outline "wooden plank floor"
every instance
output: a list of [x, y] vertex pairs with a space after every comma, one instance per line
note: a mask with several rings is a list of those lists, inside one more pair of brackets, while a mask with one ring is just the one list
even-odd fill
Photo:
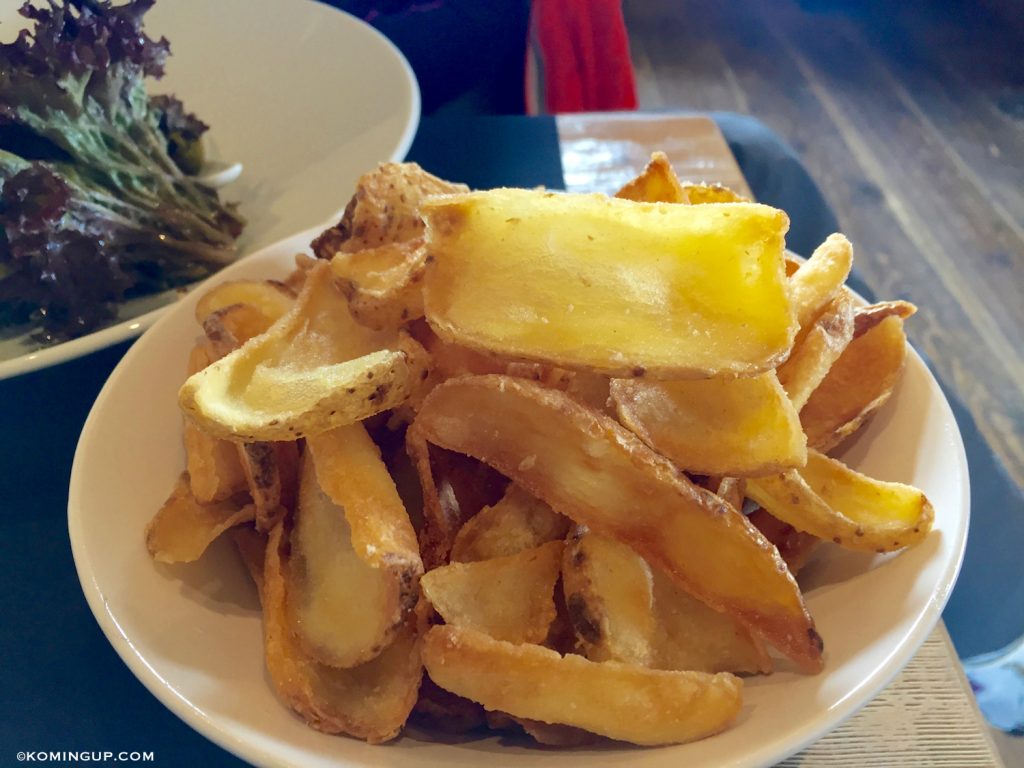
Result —
[[1024, 485], [1024, 54], [1024, 20], [1013, 0], [977, 2], [837, 2], [833, 0], [736, 0], [725, 4], [690, 0], [624, 0], [642, 109], [733, 110], [758, 117], [794, 145], [837, 213], [843, 230], [855, 244], [857, 267], [880, 296], [907, 298], [922, 308], [908, 324], [909, 336], [965, 401], [983, 433], [1019, 485]]

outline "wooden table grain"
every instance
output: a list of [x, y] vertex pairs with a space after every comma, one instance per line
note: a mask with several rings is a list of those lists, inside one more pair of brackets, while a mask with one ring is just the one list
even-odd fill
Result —
[[[926, 766], [957, 768], [999, 768], [1002, 764], [944, 626], [940, 623], [900, 675], [857, 714], [821, 740], [779, 765], [789, 768], [890, 768]], [[664, 150], [683, 181], [717, 182], [751, 195], [736, 161], [713, 120], [702, 116], [633, 113], [562, 115], [557, 120], [564, 176], [568, 190], [614, 192], [641, 170], [654, 150]]]

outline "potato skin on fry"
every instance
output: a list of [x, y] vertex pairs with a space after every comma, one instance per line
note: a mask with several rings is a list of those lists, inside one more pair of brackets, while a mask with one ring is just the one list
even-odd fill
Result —
[[731, 613], [808, 671], [821, 670], [822, 643], [797, 586], [775, 549], [741, 514], [709, 492], [696, 488], [667, 460], [652, 451], [612, 419], [588, 410], [566, 394], [525, 381], [502, 376], [480, 376], [448, 381], [429, 394], [410, 430], [422, 441], [471, 455], [493, 466], [564, 515], [631, 546], [653, 566], [661, 568], [687, 590], [714, 608]]
[[742, 681], [728, 674], [659, 671], [613, 661], [597, 663], [575, 655], [563, 656], [547, 648], [530, 644], [517, 645], [493, 639], [473, 630], [447, 626], [433, 627], [424, 638], [423, 662], [434, 683], [461, 696], [480, 702], [487, 710], [504, 712], [515, 717], [577, 727], [604, 736], [641, 745], [681, 743], [696, 740], [724, 730], [738, 714], [741, 706]]

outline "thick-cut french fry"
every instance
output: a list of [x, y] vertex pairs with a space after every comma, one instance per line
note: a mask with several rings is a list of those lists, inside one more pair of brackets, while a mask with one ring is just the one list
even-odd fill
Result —
[[587, 658], [597, 662], [611, 660], [650, 666], [652, 659], [652, 640], [655, 629], [651, 570], [645, 561], [625, 544], [589, 531], [585, 526], [577, 526], [568, 538], [562, 565], [563, 587], [569, 616]]
[[[183, 422], [183, 439], [186, 456], [186, 469], [189, 475], [193, 496], [202, 503], [224, 500], [245, 489], [247, 481], [239, 457], [236, 445], [230, 442], [212, 437], [203, 432], [186, 418]], [[199, 343], [190, 352], [187, 370], [189, 376], [203, 369], [212, 362], [213, 354], [208, 343]]]
[[783, 269], [783, 236], [789, 224], [784, 212], [758, 204], [682, 205], [638, 203], [606, 197], [505, 189], [435, 198], [423, 203], [430, 259], [424, 286], [425, 313], [432, 328], [445, 340], [503, 355], [620, 376], [650, 375], [659, 378], [700, 378], [717, 374], [751, 375], [774, 367], [785, 357], [797, 332]]
[[247, 440], [291, 440], [357, 421], [401, 403], [425, 374], [420, 357], [421, 347], [410, 339], [372, 331], [354, 322], [326, 262], [312, 267], [294, 307], [267, 331], [188, 379], [179, 392], [179, 403], [184, 412], [212, 436]]
[[233, 527], [229, 533], [236, 547], [240, 558], [256, 587], [262, 603], [263, 581], [263, 574], [266, 557], [267, 536], [257, 531], [254, 527], [245, 525]]
[[799, 530], [773, 516], [761, 506], [752, 511], [748, 518], [776, 547], [791, 572], [796, 576], [823, 540], [813, 535]]
[[845, 236], [837, 233], [831, 235], [815, 250], [807, 261], [799, 266], [789, 280], [790, 294], [796, 316], [800, 327], [807, 327], [810, 323], [834, 297], [841, 290], [852, 266], [853, 253], [851, 244]]
[[423, 316], [422, 280], [426, 264], [426, 251], [421, 238], [367, 249], [353, 253], [339, 252], [331, 261], [332, 270], [341, 281], [353, 314], [359, 321], [375, 329], [394, 329]]
[[763, 474], [784, 468], [802, 465], [806, 458], [806, 443], [797, 412], [772, 371], [750, 378], [660, 382], [648, 380], [612, 380], [611, 393], [620, 421], [649, 445], [683, 469], [701, 474], [742, 476]]
[[683, 591], [660, 571], [653, 571], [653, 615], [655, 629], [651, 638], [651, 666], [658, 669], [689, 670], [708, 672], [767, 673], [772, 670], [772, 662], [762, 642], [732, 616], [714, 610]]
[[239, 458], [237, 447], [230, 442], [211, 437], [187, 421], [183, 426], [183, 434], [186, 457], [186, 466], [190, 479], [192, 492], [196, 499], [202, 503], [208, 503], [227, 499], [246, 488], [246, 476]]
[[808, 671], [820, 670], [822, 645], [796, 584], [773, 546], [738, 512], [714, 495], [690, 484], [670, 462], [652, 451], [613, 420], [585, 408], [564, 393], [511, 377], [482, 376], [451, 380], [432, 391], [409, 430], [414, 439], [473, 456], [495, 468], [566, 516], [632, 547], [653, 566], [668, 572], [679, 584], [711, 606], [731, 613]]
[[264, 568], [263, 606], [266, 664], [279, 698], [313, 727], [326, 733], [343, 733], [374, 743], [386, 742], [399, 734], [415, 702], [422, 674], [420, 644], [412, 630], [404, 628], [392, 643], [371, 661], [354, 668], [336, 668], [321, 664], [307, 654], [297, 641], [287, 617], [289, 613], [281, 553], [283, 542], [283, 524], [279, 524], [270, 532]]
[[510, 484], [504, 496], [495, 504], [482, 509], [462, 526], [455, 537], [451, 550], [450, 559], [454, 562], [472, 562], [511, 555], [526, 549], [537, 547], [548, 542], [564, 539], [569, 527], [569, 520], [550, 509], [547, 504], [531, 495], [515, 484]]
[[407, 451], [418, 473], [423, 494], [423, 524], [420, 534], [420, 550], [426, 570], [448, 562], [455, 536], [465, 523], [486, 507], [495, 504], [504, 494], [508, 484], [507, 480], [487, 465], [456, 452], [450, 452], [428, 444], [422, 436], [410, 428], [406, 434]]
[[214, 313], [234, 305], [247, 305], [253, 307], [273, 322], [288, 312], [294, 302], [296, 293], [284, 283], [273, 280], [258, 281], [254, 280], [238, 280], [221, 283], [207, 291], [198, 301], [195, 308], [195, 317], [201, 326]]
[[693, 184], [687, 183], [682, 185], [685, 194], [690, 204], [729, 203], [740, 203], [749, 202], [748, 198], [721, 184]]
[[828, 451], [854, 432], [888, 400], [902, 371], [906, 356], [906, 338], [901, 317], [892, 314], [851, 342], [836, 361], [823, 381], [814, 391], [801, 411], [800, 418], [810, 446], [821, 451]]
[[654, 152], [649, 162], [642, 172], [618, 191], [615, 197], [640, 202], [657, 202], [683, 204], [691, 202], [664, 152]]
[[233, 304], [213, 312], [203, 321], [203, 329], [211, 349], [218, 359], [223, 357], [242, 346], [247, 341], [266, 332], [278, 318], [270, 318], [254, 306], [246, 304]]
[[420, 201], [429, 196], [469, 191], [467, 186], [445, 181], [426, 172], [415, 163], [382, 163], [375, 169], [359, 178], [354, 195], [346, 207], [342, 220], [313, 241], [312, 250], [320, 259], [330, 259], [340, 250], [352, 252], [413, 239], [423, 234], [423, 223], [419, 210]]
[[258, 442], [237, 444], [236, 449], [256, 511], [255, 519], [257, 530], [266, 533], [282, 519], [287, 510], [294, 507], [298, 486], [298, 448], [295, 443], [281, 442], [271, 443]]
[[342, 507], [351, 530], [351, 540], [354, 551], [371, 567], [391, 570], [414, 598], [416, 580], [422, 574], [423, 568], [416, 536], [407, 511], [377, 447], [361, 423], [337, 428], [307, 439], [307, 449], [313, 460], [319, 485], [334, 504]]
[[207, 504], [198, 502], [191, 493], [187, 472], [181, 474], [172, 493], [146, 527], [145, 535], [147, 548], [155, 560], [166, 563], [189, 562], [197, 560], [211, 543], [222, 533], [232, 527], [254, 519], [254, 507], [236, 498]]
[[902, 300], [883, 302], [856, 308], [854, 318], [854, 338], [859, 337], [888, 317], [895, 315], [904, 320], [916, 313], [917, 307], [912, 303]]
[[573, 726], [607, 737], [645, 746], [693, 741], [721, 731], [731, 723], [740, 710], [742, 681], [728, 674], [658, 671], [619, 662], [593, 662], [576, 655], [561, 656], [555, 651], [532, 644], [517, 645], [493, 639], [474, 630], [450, 626], [433, 627], [424, 638], [423, 661], [431, 678], [441, 687], [481, 703], [486, 710], [505, 712], [514, 717]]
[[777, 368], [776, 374], [797, 412], [804, 406], [811, 394], [818, 386], [852, 339], [854, 330], [854, 312], [852, 298], [848, 291], [840, 291], [808, 328], [802, 330], [787, 361]]
[[289, 538], [290, 554], [284, 565], [292, 627], [309, 655], [330, 666], [353, 667], [371, 660], [395, 639], [418, 596], [415, 577], [419, 575], [408, 561], [393, 569], [389, 567], [388, 556], [395, 549], [393, 541], [382, 541], [382, 548], [390, 546], [392, 551], [367, 554], [368, 541], [356, 542], [350, 519], [358, 521], [363, 529], [371, 527], [361, 523], [366, 510], [342, 510], [318, 484], [318, 457], [308, 450], [304, 457], [298, 502]]
[[563, 541], [553, 541], [536, 548], [523, 550], [512, 555], [470, 563], [454, 563], [431, 570], [421, 580], [423, 593], [447, 624], [479, 630], [496, 639], [517, 643], [539, 643], [546, 638], [556, 612], [553, 595], [561, 564]]
[[808, 454], [808, 464], [802, 469], [748, 481], [747, 494], [774, 516], [800, 530], [850, 549], [885, 552], [919, 544], [931, 528], [934, 516], [932, 505], [920, 490], [903, 484], [874, 480], [812, 449]]

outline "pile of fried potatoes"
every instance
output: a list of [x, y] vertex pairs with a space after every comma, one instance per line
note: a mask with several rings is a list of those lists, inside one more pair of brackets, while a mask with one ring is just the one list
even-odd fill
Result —
[[862, 306], [844, 285], [853, 257], [848, 239], [834, 234], [803, 264], [785, 257], [786, 214], [718, 187], [681, 184], [663, 155], [656, 153], [646, 170], [615, 197], [510, 189], [475, 192], [430, 176], [414, 164], [385, 164], [362, 178], [341, 222], [320, 236], [286, 281], [235, 281], [214, 286], [195, 306], [200, 334], [180, 394], [187, 468], [145, 532], [148, 549], [158, 562], [194, 562], [215, 538], [228, 531], [260, 592], [267, 668], [280, 699], [314, 728], [379, 743], [396, 737], [410, 719], [444, 730], [519, 729], [544, 744], [575, 745], [603, 738], [642, 745], [679, 744], [727, 729], [742, 708], [742, 675], [768, 674], [781, 663], [813, 674], [824, 667], [823, 645], [794, 576], [820, 544], [884, 553], [918, 544], [930, 531], [934, 510], [919, 489], [865, 477], [828, 454], [885, 403], [902, 372], [907, 346], [902, 323], [916, 308], [902, 301]]

